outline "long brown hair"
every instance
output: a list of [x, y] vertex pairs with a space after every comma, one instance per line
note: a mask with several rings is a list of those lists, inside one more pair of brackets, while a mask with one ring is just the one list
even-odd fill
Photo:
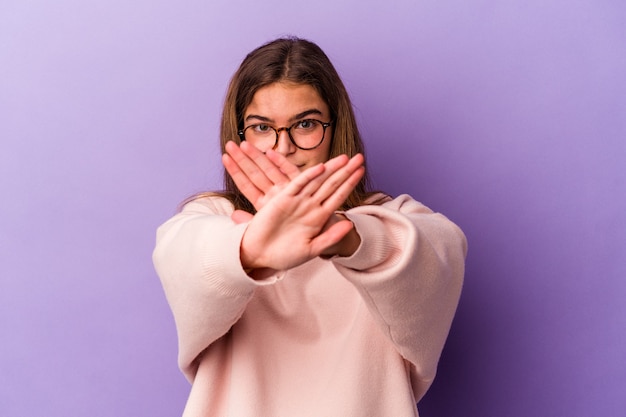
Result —
[[[246, 109], [259, 89], [277, 82], [311, 85], [315, 89], [329, 107], [333, 124], [333, 132], [329, 158], [343, 154], [351, 157], [359, 153], [364, 154], [364, 147], [355, 119], [351, 102], [344, 85], [337, 72], [329, 59], [319, 46], [310, 41], [295, 37], [287, 37], [274, 40], [257, 48], [248, 54], [232, 78], [228, 88], [223, 109], [220, 133], [221, 151], [225, 153], [225, 146], [228, 141], [241, 142], [237, 132], [243, 128], [243, 117]], [[228, 172], [224, 169], [224, 191], [218, 194], [230, 200], [237, 209], [255, 213], [254, 207], [238, 189]], [[373, 193], [368, 191], [369, 178], [366, 173], [343, 205], [344, 210], [364, 204]], [[191, 200], [212, 193], [204, 193], [191, 198]]]

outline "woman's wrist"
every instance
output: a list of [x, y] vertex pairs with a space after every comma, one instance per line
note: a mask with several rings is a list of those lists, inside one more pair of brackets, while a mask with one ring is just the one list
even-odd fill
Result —
[[344, 257], [348, 257], [353, 255], [356, 251], [360, 245], [361, 241], [360, 237], [353, 224], [353, 226], [349, 233], [340, 241], [340, 247], [338, 248], [337, 255]]
[[[336, 244], [328, 248], [322, 253], [321, 257], [326, 259], [334, 256], [349, 257], [353, 255], [361, 244], [361, 239], [353, 224], [351, 230]], [[350, 221], [346, 216], [340, 213], [334, 213], [334, 217], [331, 221], [334, 223], [341, 221]]]

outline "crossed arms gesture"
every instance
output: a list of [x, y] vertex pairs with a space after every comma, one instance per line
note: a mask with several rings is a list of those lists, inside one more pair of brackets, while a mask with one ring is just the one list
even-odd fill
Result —
[[344, 154], [302, 171], [282, 155], [271, 150], [263, 153], [247, 142], [242, 142], [239, 146], [233, 142], [228, 142], [222, 162], [241, 193], [251, 202], [257, 211], [255, 215], [237, 209], [231, 217], [235, 223], [249, 223], [241, 241], [240, 254], [242, 266], [246, 269], [261, 269], [286, 270], [302, 264], [318, 256], [350, 256], [360, 244], [360, 238], [347, 218], [335, 212], [345, 201], [364, 174], [363, 156], [359, 154], [350, 159]]

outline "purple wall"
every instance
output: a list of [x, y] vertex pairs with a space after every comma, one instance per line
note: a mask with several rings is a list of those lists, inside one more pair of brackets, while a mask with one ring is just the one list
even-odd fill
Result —
[[220, 166], [217, 151], [217, 124], [226, 83], [243, 56], [254, 47], [281, 34], [297, 34], [318, 42], [335, 62], [352, 95], [368, 146], [370, 168], [378, 187], [394, 194], [407, 193], [458, 222], [469, 236], [470, 248], [464, 293], [435, 384], [421, 405], [422, 416], [619, 416], [626, 410], [626, 175], [626, 4], [622, 1], [577, 0], [396, 2], [391, 5], [359, 1], [286, 2], [156, 1], [4, 0], [0, 5], [0, 341], [0, 416], [179, 416], [189, 387], [176, 368], [176, 342], [174, 324], [150, 260], [156, 227], [173, 213], [178, 202], [195, 191], [220, 187]]

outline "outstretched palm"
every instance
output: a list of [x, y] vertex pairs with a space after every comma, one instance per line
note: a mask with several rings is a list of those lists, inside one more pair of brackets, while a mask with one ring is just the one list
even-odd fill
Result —
[[250, 221], [241, 242], [241, 260], [245, 268], [257, 268], [289, 269], [320, 255], [329, 247], [338, 243], [352, 228], [351, 222], [344, 220], [329, 222], [335, 211], [340, 207], [364, 174], [363, 158], [360, 154], [350, 159], [344, 155], [335, 158], [322, 165], [318, 165], [301, 172], [276, 153], [261, 157], [260, 162], [250, 163], [251, 159], [243, 158], [235, 163], [237, 169], [229, 168], [229, 163], [224, 163], [242, 193], [254, 204], [258, 211], [254, 216], [239, 212], [233, 213], [233, 219], [238, 222]]

